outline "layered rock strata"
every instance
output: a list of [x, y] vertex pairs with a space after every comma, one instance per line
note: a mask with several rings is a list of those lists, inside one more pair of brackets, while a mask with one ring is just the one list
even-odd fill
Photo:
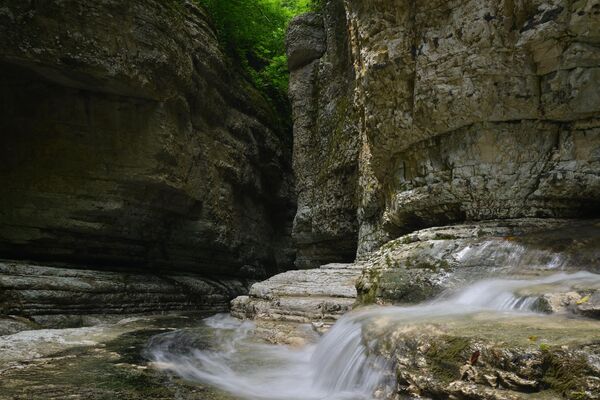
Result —
[[466, 1], [412, 2], [408, 1], [372, 2], [357, 0], [348, 2], [356, 75], [356, 97], [364, 122], [364, 133], [371, 157], [367, 162], [383, 189], [378, 225], [391, 236], [423, 227], [443, 225], [453, 221], [524, 217], [584, 217], [597, 213], [600, 196], [599, 132], [600, 99], [595, 90], [600, 83], [598, 53], [600, 15], [594, 2], [540, 1]]
[[[452, 290], [474, 281], [491, 277], [506, 278], [530, 278], [549, 274], [585, 271], [600, 273], [600, 226], [598, 221], [571, 221], [547, 219], [524, 219], [520, 220], [496, 221], [424, 229], [388, 242], [362, 262], [364, 270], [357, 284], [359, 299], [362, 303], [415, 303], [428, 300], [448, 290]], [[595, 301], [599, 287], [584, 285], [569, 298], [564, 296], [570, 292], [550, 294], [548, 298], [540, 297], [539, 311], [559, 311], [568, 309], [587, 316], [593, 316], [598, 305]], [[582, 299], [587, 296], [587, 300], [578, 304]]]
[[[585, 221], [549, 219], [516, 219], [430, 228], [412, 233], [391, 241], [361, 261], [353, 264], [328, 264], [317, 269], [289, 271], [252, 285], [249, 296], [237, 297], [232, 303], [232, 314], [237, 317], [258, 320], [306, 323], [322, 321], [330, 323], [357, 305], [374, 304], [411, 304], [427, 301], [446, 292], [450, 292], [481, 279], [510, 277], [528, 279], [559, 273], [571, 274], [581, 270], [600, 274], [600, 223], [596, 220]], [[535, 308], [545, 313], [573, 313], [596, 319], [600, 314], [600, 286], [590, 280], [588, 285], [584, 280], [579, 286], [550, 290], [547, 286], [534, 293], [519, 293], [522, 297], [536, 298]]]
[[[344, 2], [345, 13], [338, 12], [339, 2], [327, 1], [322, 13], [325, 30], [346, 26], [335, 39], [338, 49], [350, 43], [352, 68], [344, 78], [345, 89], [318, 101], [325, 106], [347, 98], [352, 102], [344, 117], [357, 128], [346, 132], [355, 137], [342, 140], [336, 154], [348, 154], [348, 164], [357, 165], [356, 174], [345, 174], [337, 185], [355, 185], [357, 196], [355, 212], [327, 199], [332, 190], [317, 191], [315, 197], [301, 197], [296, 222], [317, 208], [324, 215], [339, 215], [343, 208], [347, 226], [357, 221], [359, 257], [397, 237], [419, 229], [462, 221], [533, 217], [596, 217], [600, 208], [600, 97], [597, 90], [600, 85], [600, 15], [596, 1], [440, 1], [418, 2], [406, 0], [373, 1], [351, 0]], [[319, 142], [307, 143], [295, 155], [295, 165], [312, 164], [315, 171], [299, 170], [300, 180], [321, 174], [336, 179], [326, 163], [314, 163], [315, 154], [323, 154], [321, 142], [337, 142], [339, 130], [319, 131], [319, 125], [297, 125], [296, 135], [319, 138]], [[292, 73], [291, 88], [304, 87], [304, 93], [325, 93], [341, 84], [338, 80], [309, 73], [309, 66]], [[330, 40], [320, 63], [346, 62], [346, 53], [331, 61]], [[304, 110], [295, 108], [295, 120], [303, 120]], [[326, 243], [313, 249], [313, 254], [328, 247]], [[316, 242], [316, 231], [305, 230]], [[321, 218], [321, 226], [329, 226], [329, 220]], [[332, 123], [336, 118], [320, 113]], [[315, 41], [300, 42], [308, 47]], [[289, 43], [292, 50], [298, 41]]]
[[6, 333], [43, 327], [74, 327], [98, 323], [98, 316], [114, 314], [141, 314], [179, 312], [194, 312], [195, 314], [206, 315], [227, 311], [232, 298], [247, 292], [248, 286], [246, 282], [225, 277], [207, 277], [186, 273], [164, 273], [148, 274], [143, 271], [104, 271], [55, 267], [9, 262], [0, 262], [0, 315], [26, 316], [27, 319], [14, 317], [0, 321], [0, 325]]
[[294, 169], [297, 179], [298, 210], [294, 220], [293, 235], [298, 251], [296, 266], [300, 268], [314, 268], [330, 262], [353, 262], [356, 252], [358, 227], [356, 216], [356, 207], [358, 136], [349, 83], [354, 81], [346, 32], [345, 13], [342, 2], [327, 2], [327, 14], [303, 14], [290, 22], [287, 40], [287, 50], [291, 72], [289, 94], [292, 105], [294, 126]]
[[8, 0], [0, 6], [0, 180], [4, 189], [0, 201], [0, 257], [60, 262], [96, 267], [109, 265], [158, 271], [164, 269], [233, 276], [261, 276], [291, 266], [294, 256], [290, 240], [291, 222], [295, 210], [291, 166], [291, 136], [265, 99], [243, 79], [221, 51], [210, 22], [202, 9], [188, 1], [70, 1], [30, 2]]
[[362, 271], [362, 266], [353, 264], [328, 264], [316, 269], [288, 271], [261, 282], [255, 283], [251, 288], [248, 296], [241, 296], [232, 301], [231, 315], [240, 318], [252, 319], [258, 321], [280, 321], [300, 323], [312, 323], [331, 324], [346, 312], [350, 311], [356, 300], [356, 282]]
[[[249, 296], [239, 297], [231, 303], [233, 316], [255, 320], [257, 337], [273, 342], [296, 346], [317, 340], [315, 332], [322, 333], [343, 313], [359, 308], [339, 322], [341, 328], [330, 335], [360, 330], [365, 354], [371, 356], [363, 367], [390, 371], [374, 394], [375, 398], [396, 399], [407, 397], [503, 400], [560, 398], [597, 399], [600, 392], [598, 360], [598, 322], [600, 306], [600, 225], [598, 220], [516, 219], [422, 229], [391, 241], [362, 261], [354, 264], [325, 266], [317, 270], [290, 271], [253, 285]], [[335, 303], [322, 301], [322, 295], [348, 296], [337, 302], [335, 314], [330, 311]], [[467, 295], [458, 291], [474, 283]], [[400, 307], [383, 307], [391, 303], [405, 305]], [[352, 289], [351, 282], [356, 282], [357, 294]], [[380, 304], [373, 307], [361, 307], [371, 303]], [[454, 300], [459, 293], [461, 301]]]
[[597, 399], [600, 392], [599, 370], [597, 361], [600, 351], [596, 335], [598, 323], [593, 321], [568, 319], [557, 317], [509, 316], [492, 316], [479, 314], [465, 317], [457, 321], [440, 320], [423, 323], [404, 324], [394, 327], [394, 322], [381, 320], [364, 327], [364, 343], [371, 343], [370, 352], [386, 359], [393, 365], [397, 381], [395, 398], [402, 397], [480, 399], [496, 400], [555, 399], [564, 398]]

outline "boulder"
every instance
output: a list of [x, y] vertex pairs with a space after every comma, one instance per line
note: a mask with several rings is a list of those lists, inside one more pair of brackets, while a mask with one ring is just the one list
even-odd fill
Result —
[[353, 264], [328, 264], [316, 269], [288, 271], [274, 276], [268, 280], [256, 283], [252, 285], [248, 296], [241, 296], [233, 300], [231, 312], [235, 317], [260, 321], [280, 321], [300, 323], [315, 323], [316, 328], [322, 328], [323, 324], [330, 325], [342, 315], [350, 310], [355, 303], [357, 294], [355, 286], [357, 280], [360, 275], [362, 266]]

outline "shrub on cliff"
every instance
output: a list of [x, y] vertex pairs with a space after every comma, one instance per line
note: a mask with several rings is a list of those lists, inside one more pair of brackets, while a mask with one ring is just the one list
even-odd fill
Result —
[[256, 86], [277, 102], [285, 99], [288, 83], [288, 75], [284, 41], [287, 24], [294, 15], [311, 10], [313, 0], [199, 0], [200, 4], [206, 8], [214, 21], [220, 41], [226, 50], [242, 67]]

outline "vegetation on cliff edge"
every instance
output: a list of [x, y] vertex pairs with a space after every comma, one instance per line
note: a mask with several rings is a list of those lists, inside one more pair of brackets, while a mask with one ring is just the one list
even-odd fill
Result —
[[288, 23], [296, 15], [314, 9], [313, 0], [198, 0], [200, 4], [206, 8], [213, 19], [220, 41], [227, 52], [244, 70], [256, 87], [277, 103], [287, 102], [286, 97], [288, 82], [287, 60], [285, 54], [285, 35]]

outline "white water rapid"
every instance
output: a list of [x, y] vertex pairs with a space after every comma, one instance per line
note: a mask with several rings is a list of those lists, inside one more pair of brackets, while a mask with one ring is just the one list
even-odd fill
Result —
[[454, 317], [481, 312], [512, 313], [534, 313], [535, 295], [519, 296], [519, 292], [535, 293], [535, 288], [541, 286], [557, 289], [571, 287], [579, 283], [600, 284], [600, 275], [587, 272], [579, 272], [572, 274], [561, 273], [541, 278], [526, 280], [491, 279], [476, 282], [455, 293], [447, 293], [430, 302], [408, 307], [372, 307], [355, 311], [343, 317], [317, 344], [298, 349], [282, 346], [262, 344], [252, 338], [253, 323], [240, 321], [226, 315], [211, 317], [204, 321], [205, 327], [199, 330], [180, 331], [156, 336], [150, 344], [149, 351], [152, 359], [159, 365], [186, 379], [212, 385], [242, 399], [260, 400], [373, 399], [375, 391], [379, 391], [378, 398], [390, 385], [391, 368], [382, 360], [369, 356], [363, 342], [362, 327], [369, 322], [382, 317], [399, 323], [426, 320], [438, 317]]

